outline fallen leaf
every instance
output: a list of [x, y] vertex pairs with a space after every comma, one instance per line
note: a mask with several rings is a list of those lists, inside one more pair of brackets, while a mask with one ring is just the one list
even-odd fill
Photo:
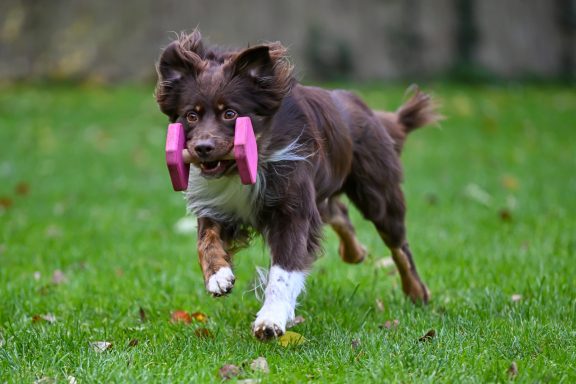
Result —
[[67, 281], [67, 277], [66, 276], [61, 270], [58, 269], [54, 271], [52, 275], [52, 280], [51, 280], [53, 284], [58, 285], [65, 283]]
[[200, 322], [206, 322], [208, 318], [204, 313], [199, 312], [195, 312], [190, 315], [192, 319], [193, 319]]
[[421, 342], [425, 342], [430, 341], [436, 336], [436, 331], [433, 329], [431, 329], [423, 336], [419, 338], [420, 343]]
[[124, 276], [124, 270], [121, 268], [116, 268], [115, 270], [115, 274], [117, 277], [121, 277]]
[[377, 326], [381, 329], [390, 329], [397, 328], [399, 324], [399, 320], [397, 319], [392, 320], [394, 321], [388, 320], [383, 324], [379, 324], [381, 325]]
[[267, 361], [264, 357], [261, 356], [251, 362], [250, 367], [253, 371], [260, 372], [267, 374], [270, 372], [269, 367]]
[[139, 307], [139, 313], [140, 321], [142, 322], [146, 322], [147, 320], [147, 318], [145, 310], [141, 307]]
[[296, 326], [300, 324], [305, 322], [305, 318], [301, 316], [296, 316], [292, 321], [292, 322], [288, 324], [288, 328], [291, 328]]
[[378, 311], [383, 312], [385, 308], [384, 305], [383, 301], [380, 299], [376, 299], [376, 307]]
[[438, 199], [437, 195], [431, 193], [427, 193], [429, 194], [426, 194], [425, 199], [428, 204], [428, 205], [433, 206], [437, 205], [438, 201]]
[[500, 208], [499, 215], [500, 219], [505, 222], [509, 222], [512, 221], [512, 214], [510, 210], [506, 208], [502, 208], [501, 210]]
[[100, 353], [104, 352], [112, 348], [113, 344], [109, 342], [103, 341], [99, 341], [95, 342], [90, 342], [90, 345], [95, 352]]
[[28, 194], [29, 193], [30, 187], [28, 183], [24, 182], [21, 182], [17, 184], [15, 188], [15, 191], [17, 195], [24, 196]]
[[386, 257], [380, 259], [375, 262], [374, 266], [379, 269], [387, 269], [395, 266], [393, 259], [390, 257]]
[[519, 186], [519, 182], [517, 178], [513, 176], [509, 175], [505, 175], [501, 178], [501, 182], [502, 186], [508, 190], [513, 191], [517, 190]]
[[134, 347], [138, 345], [139, 344], [139, 340], [137, 339], [131, 339], [128, 344], [129, 347]]
[[278, 342], [281, 346], [286, 347], [290, 345], [300, 345], [306, 342], [308, 340], [301, 335], [301, 334], [294, 332], [290, 331], [286, 331], [285, 334], [278, 338]]
[[518, 301], [522, 300], [522, 295], [520, 294], [513, 294], [511, 297], [512, 302], [520, 302]]
[[361, 344], [359, 339], [354, 339], [351, 341], [351, 345], [354, 350], [357, 350], [359, 348]]
[[220, 377], [224, 380], [232, 379], [234, 377], [239, 375], [241, 371], [239, 367], [231, 364], [227, 364], [220, 368], [218, 372]]
[[213, 334], [212, 333], [209, 329], [202, 327], [201, 328], [197, 328], [194, 332], [195, 335], [200, 338], [214, 338]]
[[37, 314], [32, 316], [32, 319], [31, 319], [33, 323], [45, 322], [52, 323], [56, 322], [56, 318], [53, 314], [49, 313], [47, 314]]
[[9, 208], [13, 205], [13, 201], [11, 198], [3, 196], [0, 196], [0, 208], [8, 209]]
[[509, 367], [507, 371], [508, 376], [512, 379], [516, 378], [519, 372], [518, 373], [518, 368], [516, 362], [513, 361]]
[[180, 323], [189, 324], [193, 321], [192, 320], [191, 316], [185, 311], [179, 310], [171, 313], [171, 322], [174, 323]]

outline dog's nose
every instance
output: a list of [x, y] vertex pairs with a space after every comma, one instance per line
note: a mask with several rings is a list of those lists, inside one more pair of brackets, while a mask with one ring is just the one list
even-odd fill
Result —
[[200, 141], [195, 145], [194, 149], [197, 154], [200, 158], [205, 158], [209, 156], [211, 152], [215, 149], [214, 145], [211, 141], [207, 140], [202, 140], [204, 141]]

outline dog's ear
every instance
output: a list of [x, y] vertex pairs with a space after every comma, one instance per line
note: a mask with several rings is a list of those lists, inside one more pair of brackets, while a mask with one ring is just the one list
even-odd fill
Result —
[[158, 63], [158, 73], [162, 81], [176, 81], [187, 75], [197, 75], [202, 68], [202, 58], [205, 53], [205, 49], [201, 39], [200, 31], [196, 30], [189, 35], [182, 35], [176, 40], [171, 43], [163, 52]]
[[254, 79], [261, 79], [273, 75], [274, 71], [274, 64], [270, 55], [270, 46], [262, 45], [246, 49], [233, 60], [233, 76], [243, 75], [248, 76]]
[[176, 107], [178, 93], [176, 89], [179, 85], [181, 79], [187, 76], [197, 76], [204, 66], [202, 58], [205, 53], [205, 49], [201, 39], [200, 31], [195, 30], [191, 35], [182, 35], [166, 47], [161, 55], [157, 65], [158, 80], [156, 88], [156, 99], [163, 113], [168, 115], [173, 121]]
[[279, 43], [269, 43], [249, 48], [237, 54], [228, 64], [228, 68], [231, 72], [232, 78], [244, 79], [248, 79], [252, 86], [250, 88], [252, 92], [258, 92], [260, 97], [257, 98], [260, 105], [259, 114], [269, 114], [276, 110], [280, 104], [282, 100], [290, 91], [294, 82], [292, 75], [292, 67], [286, 55], [286, 49]]

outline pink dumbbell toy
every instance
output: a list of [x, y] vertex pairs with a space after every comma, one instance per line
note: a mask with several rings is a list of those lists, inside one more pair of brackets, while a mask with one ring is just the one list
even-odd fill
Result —
[[[166, 142], [166, 160], [173, 187], [175, 191], [182, 191], [187, 189], [188, 185], [191, 156], [186, 147], [186, 141], [184, 129], [181, 123], [175, 123], [168, 126]], [[234, 155], [242, 184], [255, 184], [257, 173], [258, 158], [256, 141], [251, 122], [250, 117], [238, 117], [235, 124]]]

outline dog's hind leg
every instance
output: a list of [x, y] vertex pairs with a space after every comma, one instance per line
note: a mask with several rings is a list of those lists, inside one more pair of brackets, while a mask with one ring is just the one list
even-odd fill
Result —
[[[405, 203], [403, 193], [401, 189], [401, 167], [391, 141], [385, 137], [374, 136], [366, 139], [363, 143], [363, 147], [355, 153], [351, 174], [345, 185], [345, 192], [351, 200], [368, 220], [372, 221], [381, 237], [391, 252], [394, 261], [401, 277], [403, 291], [414, 302], [421, 302], [426, 303], [429, 299], [429, 291], [419, 277], [406, 239], [405, 218]], [[376, 129], [370, 132], [378, 132]]]
[[234, 286], [235, 278], [231, 268], [231, 256], [226, 250], [225, 244], [222, 239], [221, 232], [222, 228], [216, 221], [206, 218], [198, 218], [198, 255], [200, 264], [204, 277], [205, 285], [208, 292], [215, 296], [221, 296], [229, 293]]
[[362, 262], [367, 254], [367, 250], [359, 241], [356, 236], [354, 228], [349, 218], [347, 207], [336, 197], [332, 197], [325, 202], [322, 207], [322, 218], [325, 223], [330, 224], [339, 237], [340, 241], [339, 248], [339, 254], [344, 262], [354, 264]]

